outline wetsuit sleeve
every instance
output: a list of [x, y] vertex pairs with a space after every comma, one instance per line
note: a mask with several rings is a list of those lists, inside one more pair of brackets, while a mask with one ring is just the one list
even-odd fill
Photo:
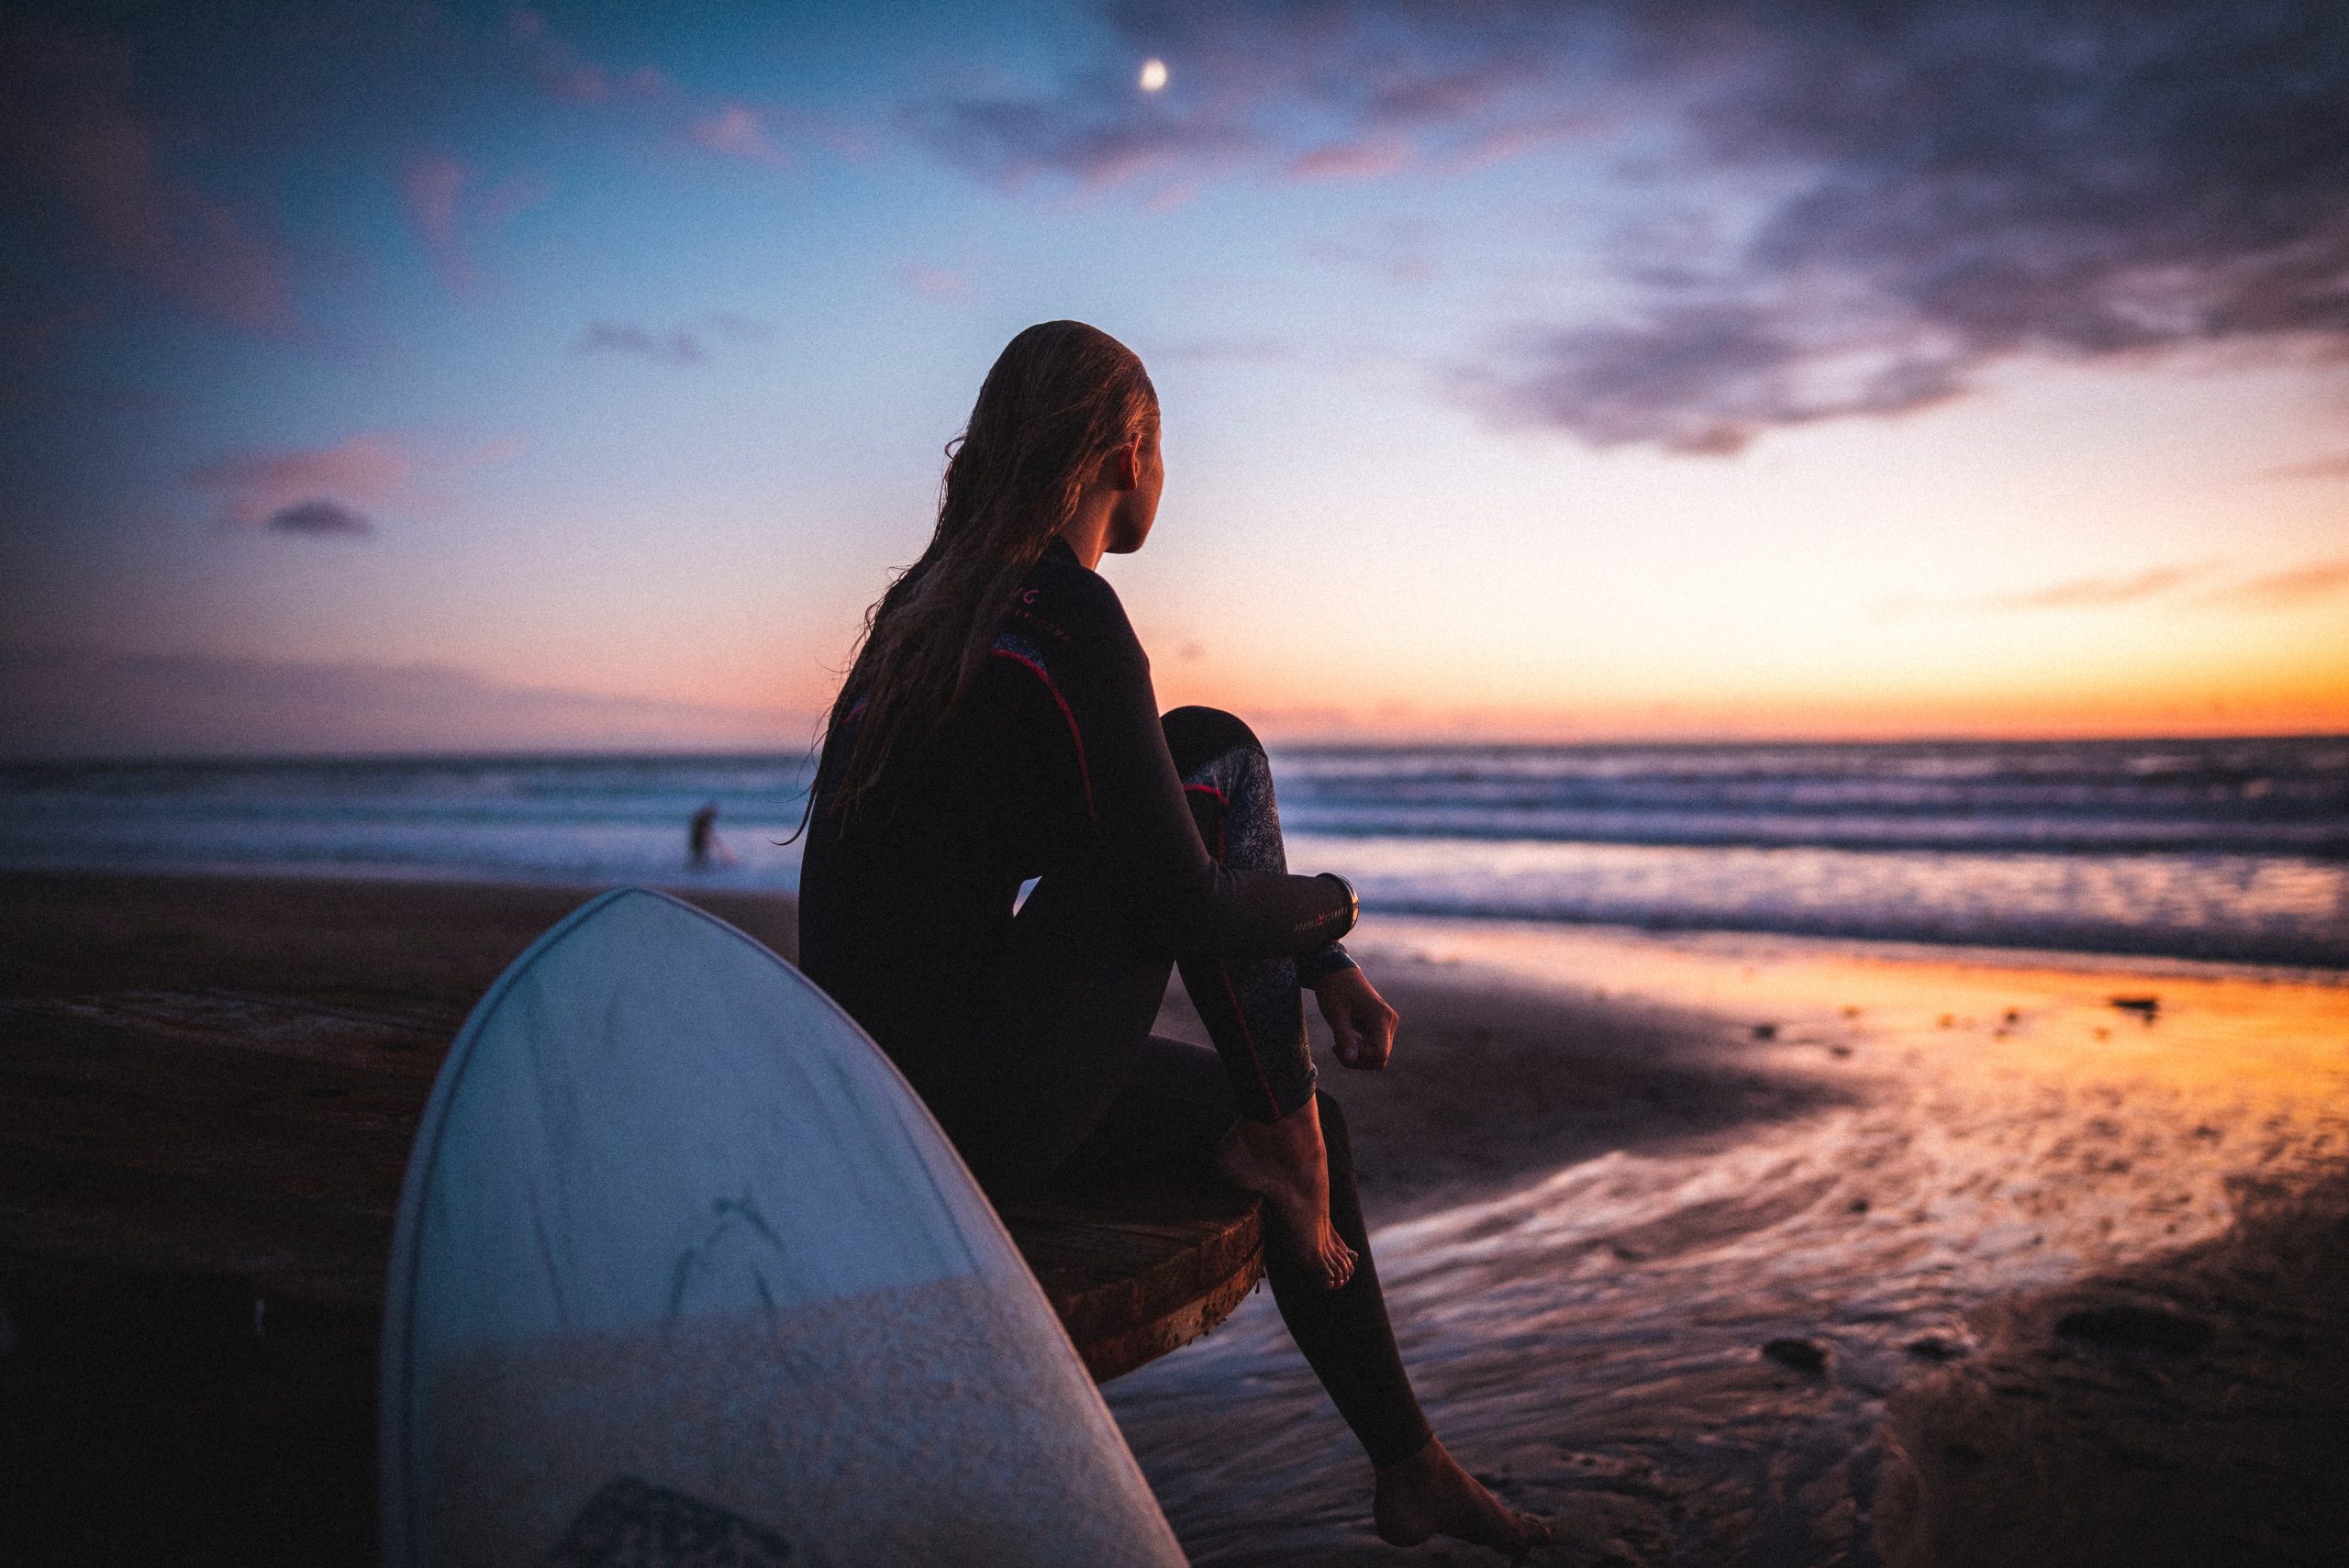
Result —
[[1130, 891], [1135, 924], [1176, 950], [1243, 954], [1316, 952], [1343, 935], [1354, 920], [1353, 892], [1339, 879], [1230, 869], [1218, 864], [1203, 845], [1165, 741], [1147, 660], [1112, 591], [1096, 577], [1083, 617], [1087, 624], [1063, 672], [1063, 690], [1081, 744], [1093, 817], [1116, 872]]
[[1326, 947], [1300, 957], [1296, 967], [1300, 988], [1310, 989], [1341, 971], [1360, 968], [1341, 942], [1331, 942]]

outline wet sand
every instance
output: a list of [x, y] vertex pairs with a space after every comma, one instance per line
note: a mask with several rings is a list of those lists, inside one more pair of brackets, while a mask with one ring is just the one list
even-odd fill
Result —
[[[2349, 993], [2335, 976], [1764, 939], [1373, 918], [1355, 948], [1407, 1018], [1396, 1067], [1375, 1077], [1323, 1068], [1347, 1107], [1404, 1348], [1437, 1424], [1468, 1464], [1561, 1524], [1564, 1561], [1652, 1563], [2332, 1562], [2349, 1530], [2335, 1477], [2348, 1472]], [[373, 989], [468, 1000], [583, 890], [438, 884], [0, 874], [0, 996], [155, 984]], [[19, 1351], [0, 1354], [0, 1456], [17, 1482], [71, 1454], [71, 1499], [116, 1539], [138, 1514], [188, 1506], [157, 1466], [196, 1465], [213, 1494], [279, 1511], [250, 1561], [365, 1562], [373, 1528], [369, 1389], [342, 1360], [271, 1370], [306, 1414], [289, 1426], [243, 1391], [235, 1360], [199, 1373], [127, 1363], [107, 1386], [51, 1386]], [[1367, 1530], [1367, 1471], [1259, 1294], [1219, 1332], [1106, 1390], [1186, 1548], [1202, 1562], [1497, 1561], [1462, 1549], [1392, 1552]], [[790, 900], [729, 894], [700, 900], [788, 953]], [[1197, 1034], [1177, 991], [1163, 1025]], [[2110, 1001], [2157, 996], [2151, 1018]]]
[[[1378, 921], [1356, 948], [1406, 1018], [1396, 1066], [1383, 1078], [1327, 1069], [1369, 1169], [1374, 1240], [1408, 1358], [1437, 1426], [1467, 1464], [1561, 1526], [1562, 1560], [1636, 1563], [2253, 1563], [2338, 1562], [2349, 1533], [2349, 1387], [2339, 1346], [2349, 1337], [2349, 993], [2339, 977], [2056, 956], [1470, 923]], [[1214, 1563], [1479, 1561], [1464, 1549], [1415, 1557], [1377, 1544], [1364, 1518], [1368, 1472], [1259, 1295], [1216, 1336], [1110, 1385], [1110, 1400], [1195, 1560]]]

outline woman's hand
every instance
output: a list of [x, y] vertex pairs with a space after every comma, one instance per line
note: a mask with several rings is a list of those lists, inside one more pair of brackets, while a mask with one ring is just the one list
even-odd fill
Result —
[[1351, 967], [1334, 972], [1314, 987], [1321, 1013], [1333, 1031], [1336, 1055], [1344, 1066], [1371, 1072], [1385, 1067], [1390, 1057], [1399, 1016], [1377, 993], [1361, 969]]

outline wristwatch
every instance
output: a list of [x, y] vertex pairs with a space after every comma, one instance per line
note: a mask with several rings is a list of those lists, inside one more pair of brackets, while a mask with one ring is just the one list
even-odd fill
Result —
[[1350, 932], [1358, 922], [1360, 912], [1359, 898], [1353, 886], [1347, 879], [1334, 873], [1321, 873], [1319, 877], [1335, 882], [1346, 895], [1346, 917], [1342, 927], [1331, 934], [1333, 940]]

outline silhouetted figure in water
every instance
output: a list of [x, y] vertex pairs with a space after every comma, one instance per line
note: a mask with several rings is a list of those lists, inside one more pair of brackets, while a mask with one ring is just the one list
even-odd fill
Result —
[[689, 826], [688, 861], [690, 869], [702, 870], [714, 864], [732, 864], [736, 858], [718, 837], [714, 826], [718, 811], [718, 803], [712, 801], [705, 804], [694, 814]]

